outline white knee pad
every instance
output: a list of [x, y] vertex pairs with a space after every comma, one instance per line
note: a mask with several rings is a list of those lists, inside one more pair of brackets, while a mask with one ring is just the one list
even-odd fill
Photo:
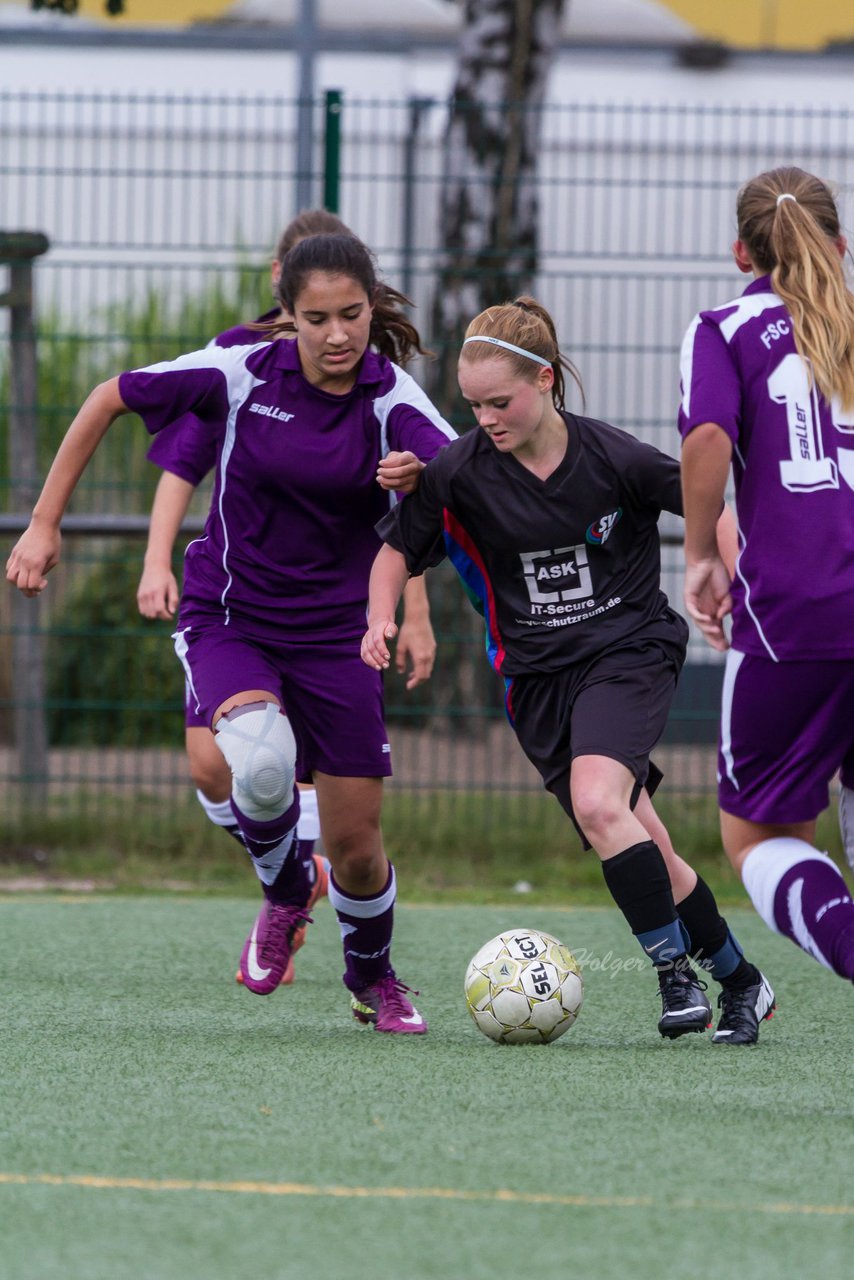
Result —
[[248, 817], [260, 821], [270, 821], [282, 815], [291, 804], [295, 779], [296, 743], [289, 721], [276, 703], [268, 702], [262, 709], [255, 704], [248, 710], [237, 709], [233, 719], [220, 718], [215, 727], [216, 741], [231, 769], [233, 777], [233, 797], [238, 807]]
[[841, 789], [839, 801], [839, 820], [843, 847], [846, 858], [850, 867], [854, 872], [854, 790], [843, 785]]

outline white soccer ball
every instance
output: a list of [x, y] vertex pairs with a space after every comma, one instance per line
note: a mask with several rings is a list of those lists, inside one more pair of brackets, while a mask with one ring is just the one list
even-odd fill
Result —
[[558, 1038], [573, 1025], [583, 1003], [583, 985], [580, 967], [570, 950], [554, 937], [541, 931], [521, 929], [505, 932], [492, 939], [479, 949], [468, 965], [464, 983], [467, 1007], [476, 1025], [488, 1037], [502, 1044], [547, 1043]]

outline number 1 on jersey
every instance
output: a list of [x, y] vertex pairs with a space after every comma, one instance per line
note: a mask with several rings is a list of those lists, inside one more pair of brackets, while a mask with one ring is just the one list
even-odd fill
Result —
[[[816, 388], [810, 385], [808, 366], [798, 353], [790, 353], [784, 357], [767, 380], [768, 393], [773, 402], [786, 405], [790, 456], [780, 462], [780, 476], [783, 487], [792, 492], [809, 492], [829, 488], [839, 489], [839, 473], [849, 486], [854, 489], [854, 450], [839, 447], [838, 463], [823, 454]], [[844, 434], [852, 433], [852, 425], [835, 401], [832, 410], [833, 425]]]

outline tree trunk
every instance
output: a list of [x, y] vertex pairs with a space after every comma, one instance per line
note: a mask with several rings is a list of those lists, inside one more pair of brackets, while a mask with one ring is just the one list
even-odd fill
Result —
[[565, 0], [465, 0], [457, 77], [450, 106], [445, 152], [445, 177], [440, 210], [441, 257], [432, 317], [432, 334], [440, 355], [434, 368], [433, 397], [447, 415], [459, 418], [459, 400], [455, 375], [458, 350], [465, 326], [482, 308], [502, 302], [529, 290], [537, 267], [537, 217], [536, 173], [546, 81], [558, 41]]

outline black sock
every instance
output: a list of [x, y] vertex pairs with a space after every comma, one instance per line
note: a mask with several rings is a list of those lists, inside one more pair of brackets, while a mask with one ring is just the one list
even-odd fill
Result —
[[742, 956], [736, 969], [724, 977], [718, 979], [722, 987], [732, 990], [742, 989], [756, 985], [761, 982], [762, 978], [760, 971]]
[[698, 874], [696, 886], [683, 900], [676, 904], [676, 910], [688, 933], [692, 955], [699, 963], [718, 952], [726, 943], [728, 936], [728, 929], [725, 921], [720, 915], [714, 895], [704, 880]]
[[720, 915], [715, 897], [706, 882], [698, 874], [696, 887], [675, 907], [688, 935], [692, 957], [722, 985], [729, 988], [750, 986], [760, 980], [759, 972], [744, 957], [724, 918]]
[[648, 840], [630, 847], [601, 863], [606, 884], [616, 904], [622, 912], [635, 936], [654, 965], [668, 968], [686, 952], [684, 932], [678, 918], [665, 862], [655, 841]]

